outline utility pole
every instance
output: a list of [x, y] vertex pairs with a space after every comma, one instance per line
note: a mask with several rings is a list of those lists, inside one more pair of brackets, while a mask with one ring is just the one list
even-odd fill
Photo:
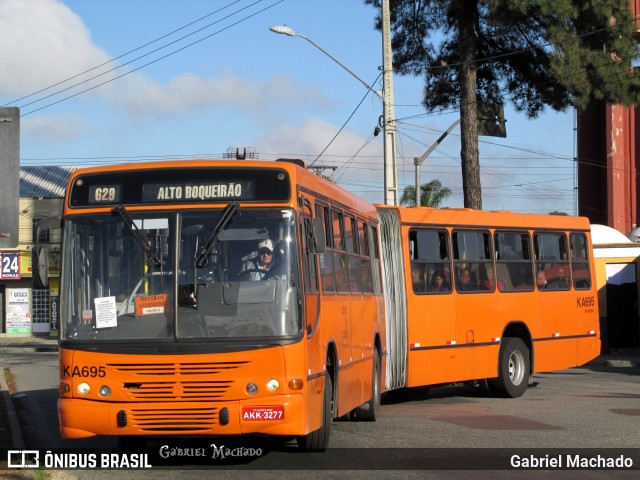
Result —
[[2, 168], [2, 174], [0, 178], [0, 248], [17, 248], [19, 240], [19, 218], [18, 214], [19, 206], [19, 193], [20, 123], [20, 111], [18, 107], [1, 107], [0, 112], [0, 164]]
[[394, 206], [398, 205], [397, 161], [396, 156], [396, 128], [394, 106], [394, 95], [391, 38], [390, 25], [390, 11], [389, 0], [383, 0], [382, 5], [382, 32], [383, 54], [383, 78], [384, 128], [384, 178], [385, 204]]

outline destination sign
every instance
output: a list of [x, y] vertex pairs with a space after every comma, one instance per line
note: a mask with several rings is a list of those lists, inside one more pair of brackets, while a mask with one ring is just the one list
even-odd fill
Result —
[[183, 183], [149, 183], [143, 184], [142, 191], [142, 201], [147, 202], [194, 201], [227, 200], [244, 200], [253, 199], [255, 195], [254, 181], [248, 180], [243, 181], [213, 182], [193, 183], [195, 182]]
[[237, 201], [245, 203], [262, 202], [288, 202], [292, 197], [291, 181], [287, 171], [280, 168], [273, 168], [273, 162], [269, 164], [270, 168], [262, 167], [231, 166], [224, 164], [219, 168], [216, 162], [211, 162], [206, 165], [195, 167], [150, 168], [114, 170], [87, 173], [74, 179], [69, 193], [68, 204], [71, 208], [114, 206], [120, 204], [128, 206], [135, 205], [226, 203]]

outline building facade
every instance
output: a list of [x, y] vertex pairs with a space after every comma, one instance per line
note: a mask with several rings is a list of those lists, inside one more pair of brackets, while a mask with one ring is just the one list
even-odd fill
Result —
[[[70, 174], [79, 167], [50, 166], [46, 167], [20, 167], [19, 230], [18, 248], [0, 250], [0, 262], [2, 266], [0, 278], [0, 303], [2, 311], [2, 321], [0, 325], [0, 333], [9, 335], [40, 334], [57, 335], [58, 294], [60, 267], [60, 245], [61, 231], [57, 219], [61, 216], [64, 193]], [[33, 271], [34, 267], [34, 252], [39, 253], [40, 265], [47, 269], [49, 280], [47, 286], [34, 285]], [[42, 221], [51, 218], [50, 222]]]

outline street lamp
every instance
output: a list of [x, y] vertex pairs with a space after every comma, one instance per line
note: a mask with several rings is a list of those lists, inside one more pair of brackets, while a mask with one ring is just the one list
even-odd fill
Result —
[[295, 32], [291, 27], [285, 26], [274, 26], [270, 27], [270, 31], [279, 34], [295, 37], [303, 38], [330, 58], [360, 82], [366, 88], [377, 96], [383, 101], [384, 111], [384, 127], [385, 131], [384, 140], [384, 175], [385, 203], [389, 205], [397, 205], [397, 175], [396, 158], [395, 137], [396, 131], [393, 106], [393, 91], [391, 63], [390, 42], [385, 43], [383, 38], [383, 68], [385, 75], [383, 95], [369, 85], [357, 75], [316, 43], [306, 36]]
[[357, 75], [333, 56], [305, 35], [296, 33], [293, 29], [285, 25], [283, 26], [274, 26], [270, 27], [270, 31], [279, 34], [287, 35], [287, 36], [303, 38], [321, 51], [344, 69], [360, 82], [366, 88], [383, 100], [383, 96], [369, 85]]

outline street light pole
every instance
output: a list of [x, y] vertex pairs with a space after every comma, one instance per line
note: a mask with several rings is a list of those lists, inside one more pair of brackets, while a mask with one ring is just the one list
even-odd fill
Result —
[[460, 123], [460, 119], [458, 119], [441, 135], [421, 157], [414, 157], [415, 173], [415, 193], [416, 207], [420, 205], [420, 167], [423, 162], [454, 128]]
[[270, 27], [270, 31], [279, 34], [281, 34], [293, 37], [298, 37], [302, 38], [310, 43], [330, 58], [355, 78], [366, 88], [382, 99], [384, 98], [381, 94], [370, 86], [362, 79], [332, 55], [308, 37], [302, 34], [297, 33], [291, 28], [285, 25], [283, 26], [274, 26]]
[[297, 33], [291, 28], [285, 25], [269, 27], [271, 32], [289, 36], [302, 38], [321, 51], [361, 83], [366, 88], [383, 101], [384, 111], [384, 175], [385, 203], [389, 205], [397, 205], [397, 175], [396, 158], [395, 137], [396, 133], [393, 104], [393, 88], [391, 64], [391, 50], [390, 39], [385, 43], [385, 36], [383, 32], [383, 61], [384, 77], [383, 94], [381, 94], [333, 56], [305, 35]]

